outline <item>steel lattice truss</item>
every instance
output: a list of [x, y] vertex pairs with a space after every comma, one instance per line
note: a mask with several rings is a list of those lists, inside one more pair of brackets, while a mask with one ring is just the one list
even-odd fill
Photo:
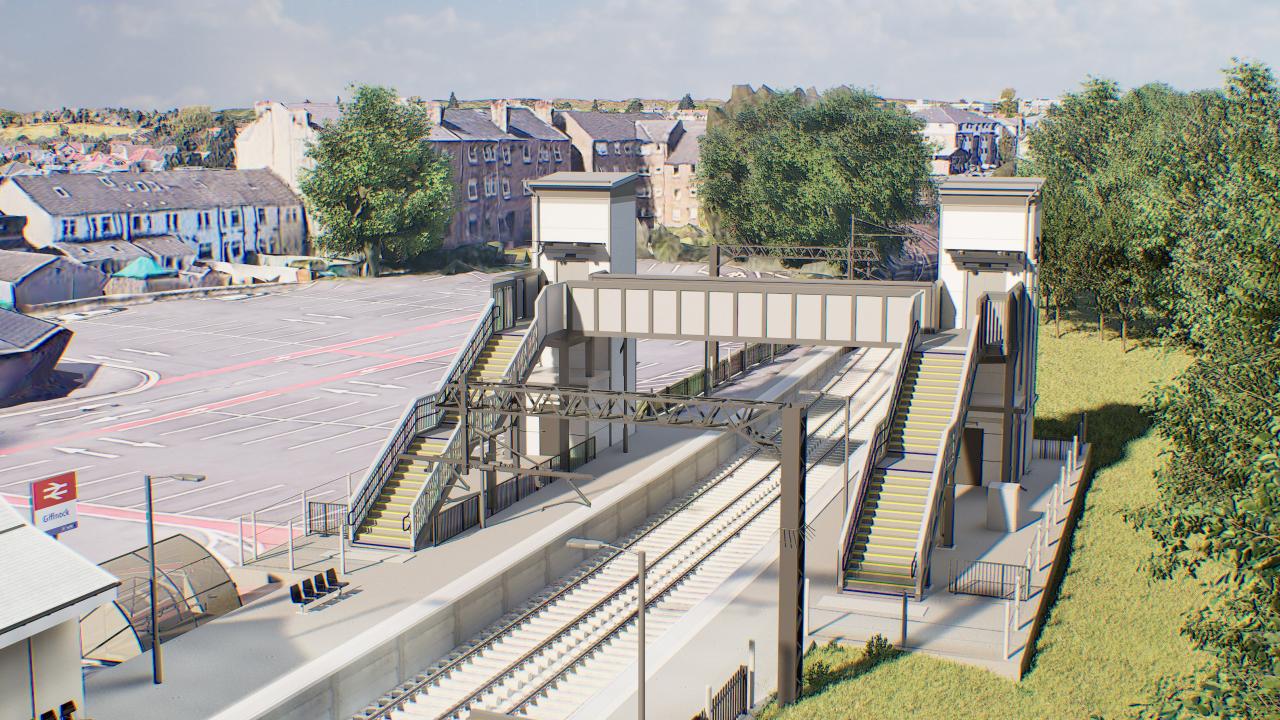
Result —
[[493, 412], [510, 417], [526, 415], [627, 423], [661, 425], [703, 430], [717, 430], [735, 432], [760, 447], [778, 448], [780, 441], [768, 427], [785, 405], [781, 403], [740, 399], [694, 397], [571, 388], [537, 385], [478, 383], [452, 384], [441, 388], [440, 407], [475, 412]]
[[866, 246], [849, 247], [845, 246], [784, 246], [732, 243], [722, 243], [718, 245], [723, 258], [744, 259], [750, 257], [768, 257], [784, 259], [824, 261], [851, 261], [857, 263], [869, 263], [879, 260], [879, 254], [875, 248]]

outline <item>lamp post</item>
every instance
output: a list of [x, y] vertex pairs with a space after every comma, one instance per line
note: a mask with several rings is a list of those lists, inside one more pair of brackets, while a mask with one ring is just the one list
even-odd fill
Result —
[[632, 550], [602, 541], [582, 538], [570, 538], [566, 543], [567, 547], [591, 551], [607, 548], [634, 555], [637, 559], [637, 630], [638, 634], [637, 651], [638, 682], [637, 693], [637, 720], [645, 720], [646, 672], [645, 648], [646, 642], [646, 628], [645, 624], [646, 602], [645, 594], [646, 580], [646, 556], [643, 550]]
[[170, 479], [191, 482], [200, 482], [205, 479], [205, 475], [185, 474], [173, 474], [161, 476], [144, 475], [149, 569], [149, 622], [152, 645], [153, 684], [161, 684], [163, 680], [161, 645], [157, 624], [155, 543], [152, 492], [152, 483], [154, 479]]

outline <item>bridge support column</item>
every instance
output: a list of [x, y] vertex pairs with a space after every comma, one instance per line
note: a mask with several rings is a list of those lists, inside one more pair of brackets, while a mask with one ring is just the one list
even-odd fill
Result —
[[804, 605], [805, 512], [806, 442], [806, 413], [803, 406], [791, 404], [782, 409], [780, 543], [778, 589], [779, 596], [778, 637], [778, 700], [780, 705], [789, 705], [798, 699], [802, 684], [802, 658], [804, 651], [803, 620], [806, 609]]

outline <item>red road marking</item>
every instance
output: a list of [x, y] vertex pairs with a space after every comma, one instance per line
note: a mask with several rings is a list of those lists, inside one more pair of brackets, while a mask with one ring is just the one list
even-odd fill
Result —
[[[234, 538], [239, 537], [239, 525], [237, 521], [164, 513], [154, 513], [154, 522], [159, 525], [206, 530], [219, 533]], [[83, 502], [79, 502], [76, 510], [81, 516], [137, 522], [145, 522], [145, 511]], [[288, 529], [280, 527], [259, 528], [258, 541], [260, 546], [265, 545], [270, 547], [288, 542]], [[29, 505], [28, 498], [20, 495], [0, 493], [0, 497], [16, 507], [27, 508]], [[244, 532], [249, 533], [247, 525]], [[295, 530], [295, 536], [300, 533]]]
[[32, 449], [51, 446], [83, 438], [97, 436], [139, 428], [186, 417], [213, 410], [217, 410], [284, 394], [293, 391], [407, 365], [456, 353], [461, 347], [454, 347], [424, 355], [412, 356], [372, 366], [269, 390], [265, 390], [151, 417], [117, 424], [92, 430], [74, 433], [56, 438], [34, 441], [0, 449], [0, 456], [6, 456]]
[[276, 355], [217, 368], [208, 369], [161, 379], [155, 384], [159, 386], [192, 379], [208, 377], [253, 367], [302, 358], [325, 353], [336, 352], [401, 336], [433, 329], [449, 325], [473, 321], [480, 315], [474, 314], [407, 328], [336, 344], [303, 350], [291, 353]]

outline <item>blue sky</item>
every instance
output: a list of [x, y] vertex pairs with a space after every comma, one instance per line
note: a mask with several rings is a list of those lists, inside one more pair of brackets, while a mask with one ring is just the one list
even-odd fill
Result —
[[332, 99], [353, 82], [391, 84], [403, 94], [427, 97], [556, 96], [585, 97], [726, 97], [732, 83], [766, 83], [776, 87], [858, 85], [895, 97], [990, 97], [1011, 85], [1023, 96], [1051, 96], [1074, 88], [1089, 74], [1115, 78], [1126, 86], [1157, 80], [1182, 88], [1214, 87], [1233, 55], [1280, 65], [1280, 3], [1272, 0], [1107, 2], [1102, 0], [988, 0], [962, 3], [937, 0], [474, 0], [467, 2], [384, 0], [345, 3], [338, 0], [60, 0], [56, 2], [0, 0], [0, 27], [7, 28], [0, 50], [0, 107], [23, 109], [69, 106], [171, 107], [180, 105], [247, 106], [260, 99]]

